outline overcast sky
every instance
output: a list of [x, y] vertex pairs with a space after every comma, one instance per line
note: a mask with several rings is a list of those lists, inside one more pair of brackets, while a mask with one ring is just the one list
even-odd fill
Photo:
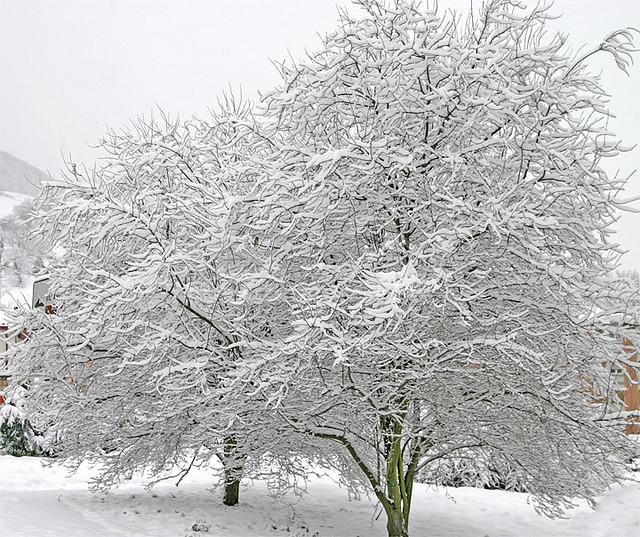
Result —
[[[277, 74], [269, 60], [301, 55], [305, 49], [318, 48], [319, 36], [336, 26], [336, 0], [0, 0], [0, 148], [54, 175], [62, 167], [63, 155], [91, 164], [93, 154], [89, 147], [109, 127], [124, 126], [130, 118], [149, 114], [156, 105], [175, 116], [203, 115], [221, 92], [230, 87], [252, 97], [277, 83]], [[569, 35], [572, 46], [596, 45], [611, 30], [628, 26], [640, 27], [640, 0], [556, 0], [553, 11], [562, 16], [553, 27]], [[592, 64], [602, 73], [605, 87], [612, 96], [611, 107], [618, 117], [611, 127], [629, 144], [640, 143], [640, 56], [629, 77], [616, 70], [613, 61], [603, 55]], [[640, 269], [640, 215], [623, 215], [618, 239], [629, 252], [624, 265]], [[640, 148], [609, 164], [609, 170], [627, 173], [640, 166]], [[468, 8], [472, 0], [439, 0], [440, 8]], [[640, 195], [640, 177], [633, 177], [628, 188], [628, 195]]]

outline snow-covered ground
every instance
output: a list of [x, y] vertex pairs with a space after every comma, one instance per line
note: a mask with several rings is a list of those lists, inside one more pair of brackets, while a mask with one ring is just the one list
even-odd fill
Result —
[[[106, 494], [89, 492], [87, 486], [90, 470], [69, 477], [64, 469], [57, 465], [44, 467], [40, 459], [2, 456], [0, 460], [0, 536], [5, 537], [206, 537], [260, 537], [264, 536], [323, 537], [384, 537], [384, 516], [379, 517], [373, 501], [349, 499], [346, 492], [327, 478], [315, 478], [309, 485], [308, 494], [298, 498], [293, 495], [277, 500], [268, 495], [263, 483], [246, 484], [241, 493], [242, 505], [232, 508], [222, 506], [218, 491], [212, 491], [205, 474], [199, 473], [187, 480], [178, 488], [167, 482], [147, 491], [138, 481]], [[566, 519], [551, 520], [537, 515], [524, 494], [466, 488], [437, 490], [424, 486], [417, 486], [410, 533], [418, 537], [640, 537], [640, 485], [634, 484], [624, 488], [615, 487], [599, 501], [595, 511], [583, 505], [572, 510]]]

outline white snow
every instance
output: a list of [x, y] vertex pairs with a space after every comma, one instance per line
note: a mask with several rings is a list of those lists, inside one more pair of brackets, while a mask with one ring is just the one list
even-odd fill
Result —
[[[199, 537], [264, 537], [268, 536], [319, 537], [381, 537], [385, 536], [384, 519], [370, 499], [349, 500], [346, 491], [327, 478], [316, 478], [309, 483], [308, 494], [301, 497], [290, 495], [278, 500], [268, 496], [264, 482], [246, 483], [241, 493], [241, 506], [231, 508], [221, 505], [219, 491], [212, 491], [207, 474], [201, 471], [187, 478], [178, 489], [167, 481], [147, 491], [138, 480], [108, 493], [90, 493], [86, 484], [92, 473], [86, 466], [70, 478], [59, 464], [44, 467], [42, 459], [0, 456], [0, 535], [8, 537]], [[632, 484], [626, 487], [615, 487], [598, 502], [594, 511], [584, 504], [572, 510], [565, 519], [551, 520], [537, 515], [525, 494], [467, 488], [438, 490], [422, 485], [416, 487], [410, 535], [418, 537], [637, 537], [640, 533], [640, 485]], [[200, 525], [200, 531], [193, 531], [194, 525]]]

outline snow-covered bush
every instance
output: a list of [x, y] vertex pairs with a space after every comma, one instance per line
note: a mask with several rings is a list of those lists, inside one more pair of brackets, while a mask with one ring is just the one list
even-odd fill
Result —
[[13, 456], [37, 456], [47, 454], [45, 438], [34, 429], [28, 418], [24, 409], [24, 402], [27, 391], [21, 387], [15, 387], [6, 397], [5, 403], [0, 408], [0, 451]]
[[416, 478], [417, 482], [429, 483], [441, 486], [460, 487], [472, 487], [488, 489], [497, 489], [521, 492], [527, 492], [526, 480], [509, 462], [502, 459], [496, 454], [490, 454], [485, 451], [468, 449], [451, 456], [439, 459], [424, 469]]

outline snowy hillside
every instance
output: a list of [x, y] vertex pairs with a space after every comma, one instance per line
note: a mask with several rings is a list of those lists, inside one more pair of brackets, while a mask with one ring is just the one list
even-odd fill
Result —
[[47, 174], [24, 161], [4, 151], [0, 151], [0, 192], [15, 192], [32, 196], [36, 193], [40, 182], [46, 178]]
[[[212, 490], [207, 474], [201, 473], [191, 476], [177, 489], [170, 481], [147, 491], [138, 481], [107, 494], [87, 492], [87, 483], [92, 473], [86, 469], [69, 478], [59, 465], [45, 467], [40, 459], [0, 456], [3, 495], [0, 504], [0, 524], [2, 535], [32, 537], [147, 537], [264, 537], [268, 536], [319, 537], [375, 537], [384, 535], [384, 516], [378, 517], [373, 501], [348, 499], [346, 492], [327, 478], [317, 478], [311, 482], [307, 494], [300, 498], [293, 495], [277, 500], [268, 496], [263, 482], [248, 483], [243, 490], [241, 505], [231, 508], [222, 506], [218, 492]], [[614, 487], [593, 510], [584, 505], [575, 508], [566, 519], [552, 520], [538, 516], [524, 494], [468, 488], [435, 490], [418, 484], [411, 524], [412, 535], [435, 537], [635, 537], [640, 534], [640, 487], [636, 484], [625, 488]]]

